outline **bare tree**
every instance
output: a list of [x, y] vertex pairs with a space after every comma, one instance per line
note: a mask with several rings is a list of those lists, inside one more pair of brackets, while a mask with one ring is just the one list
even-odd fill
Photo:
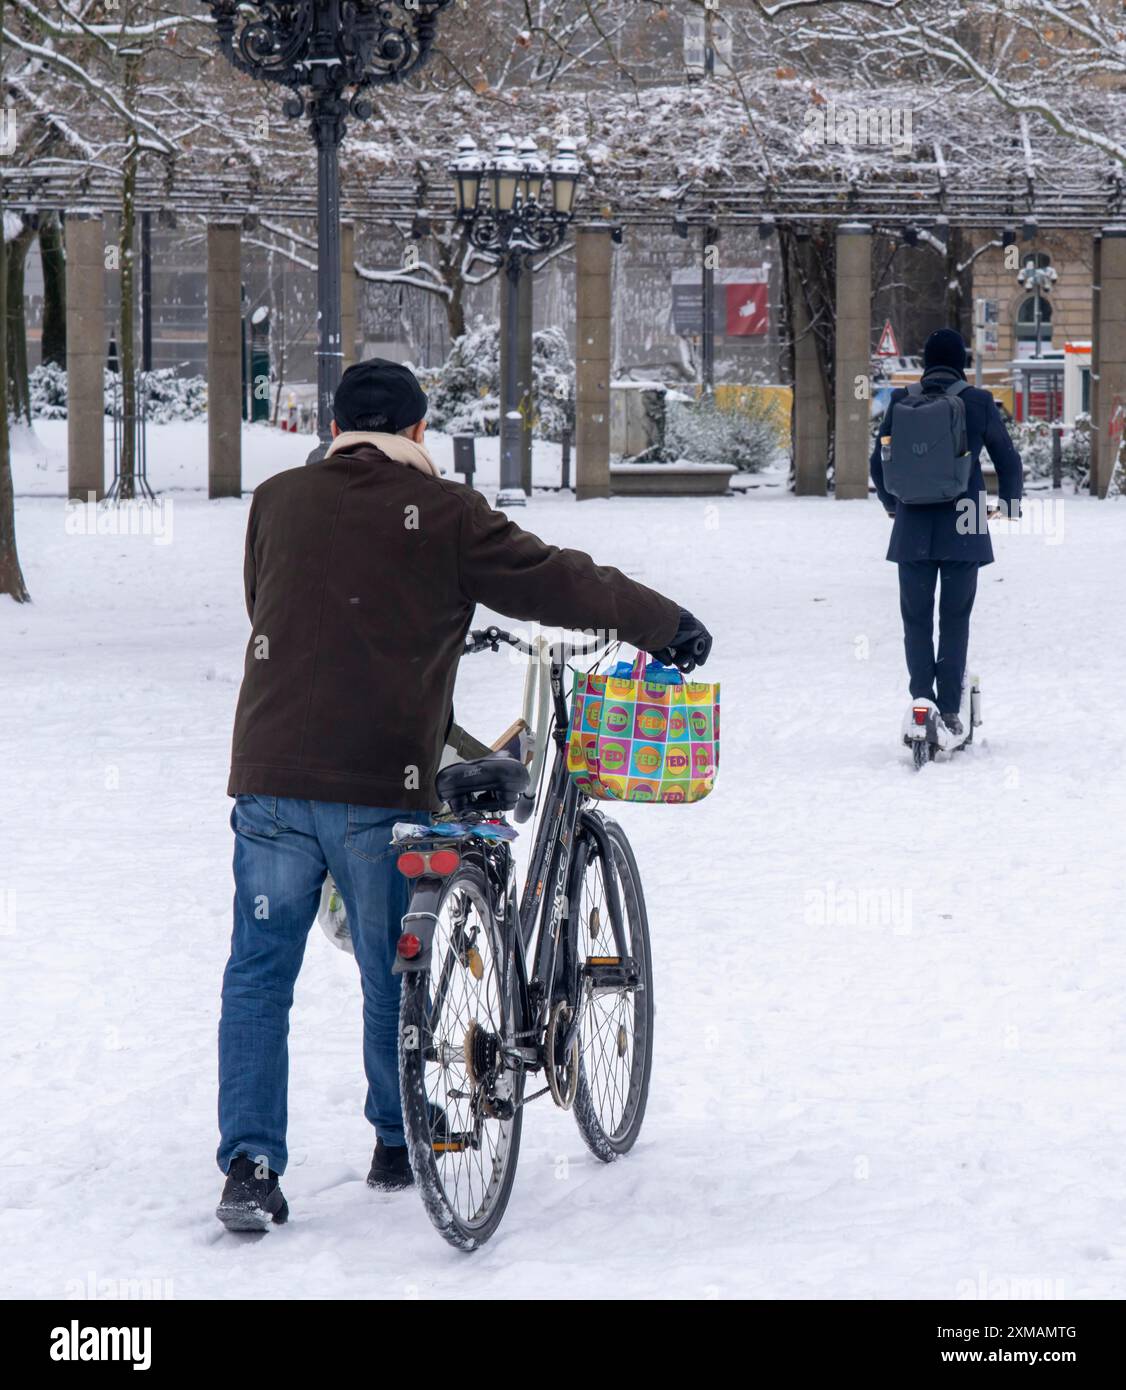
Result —
[[852, 71], [926, 79], [945, 87], [950, 101], [967, 88], [987, 93], [1013, 114], [1038, 117], [1056, 131], [1121, 163], [1126, 162], [1126, 141], [1104, 105], [1108, 88], [1121, 88], [1126, 69], [1122, 6], [1105, 0], [976, 0], [951, 3], [939, 0], [760, 0], [760, 14], [777, 22], [799, 53], [832, 51]]
[[[15, 535], [14, 492], [11, 468], [7, 394], [7, 331], [0, 333], [0, 381], [5, 387], [5, 397], [0, 414], [0, 594], [8, 595], [18, 603], [28, 602], [30, 598], [19, 561]], [[0, 178], [0, 325], [7, 323], [7, 214], [4, 198], [4, 183]], [[0, 88], [3, 84], [5, 58], [4, 47], [0, 42]], [[0, 32], [3, 28], [6, 0], [0, 0]]]

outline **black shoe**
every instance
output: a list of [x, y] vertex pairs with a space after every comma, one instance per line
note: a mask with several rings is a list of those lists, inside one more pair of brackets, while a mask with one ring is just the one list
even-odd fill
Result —
[[942, 720], [948, 731], [956, 738], [960, 738], [964, 734], [964, 729], [959, 716], [957, 713], [941, 714]]
[[408, 1151], [406, 1145], [393, 1147], [386, 1146], [382, 1138], [378, 1138], [374, 1152], [371, 1167], [366, 1181], [368, 1186], [380, 1191], [396, 1191], [411, 1187], [414, 1181], [409, 1161]]
[[282, 1224], [288, 1219], [289, 1210], [279, 1185], [279, 1175], [268, 1169], [268, 1176], [259, 1176], [261, 1170], [255, 1160], [243, 1153], [232, 1159], [216, 1216], [229, 1230], [239, 1232], [265, 1231], [271, 1223]]

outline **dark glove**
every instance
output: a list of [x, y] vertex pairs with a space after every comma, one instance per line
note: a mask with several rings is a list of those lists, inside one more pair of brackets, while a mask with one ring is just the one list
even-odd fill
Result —
[[677, 632], [669, 645], [652, 653], [653, 657], [664, 665], [674, 665], [684, 673], [689, 673], [706, 662], [712, 646], [713, 638], [704, 625], [687, 610], [681, 608]]

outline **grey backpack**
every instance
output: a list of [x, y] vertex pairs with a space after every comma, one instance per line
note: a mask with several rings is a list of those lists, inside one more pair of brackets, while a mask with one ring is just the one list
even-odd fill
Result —
[[969, 384], [959, 380], [946, 387], [925, 389], [921, 383], [911, 384], [906, 397], [896, 403], [892, 416], [890, 459], [884, 462], [884, 483], [888, 492], [906, 504], [931, 504], [952, 501], [967, 491], [972, 463], [968, 442], [964, 402], [959, 397]]

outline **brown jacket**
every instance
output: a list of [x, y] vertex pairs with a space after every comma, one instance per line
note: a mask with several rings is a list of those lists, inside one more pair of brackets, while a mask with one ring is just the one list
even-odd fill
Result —
[[245, 559], [246, 603], [253, 627], [236, 714], [229, 791], [421, 810], [436, 808], [433, 783], [449, 721], [459, 657], [477, 602], [512, 618], [566, 628], [607, 629], [645, 651], [670, 643], [678, 625], [678, 605], [611, 568], [597, 566], [586, 554], [545, 544], [506, 519], [472, 489], [394, 462], [372, 444], [359, 444], [317, 463], [279, 473], [256, 489], [249, 514]]

